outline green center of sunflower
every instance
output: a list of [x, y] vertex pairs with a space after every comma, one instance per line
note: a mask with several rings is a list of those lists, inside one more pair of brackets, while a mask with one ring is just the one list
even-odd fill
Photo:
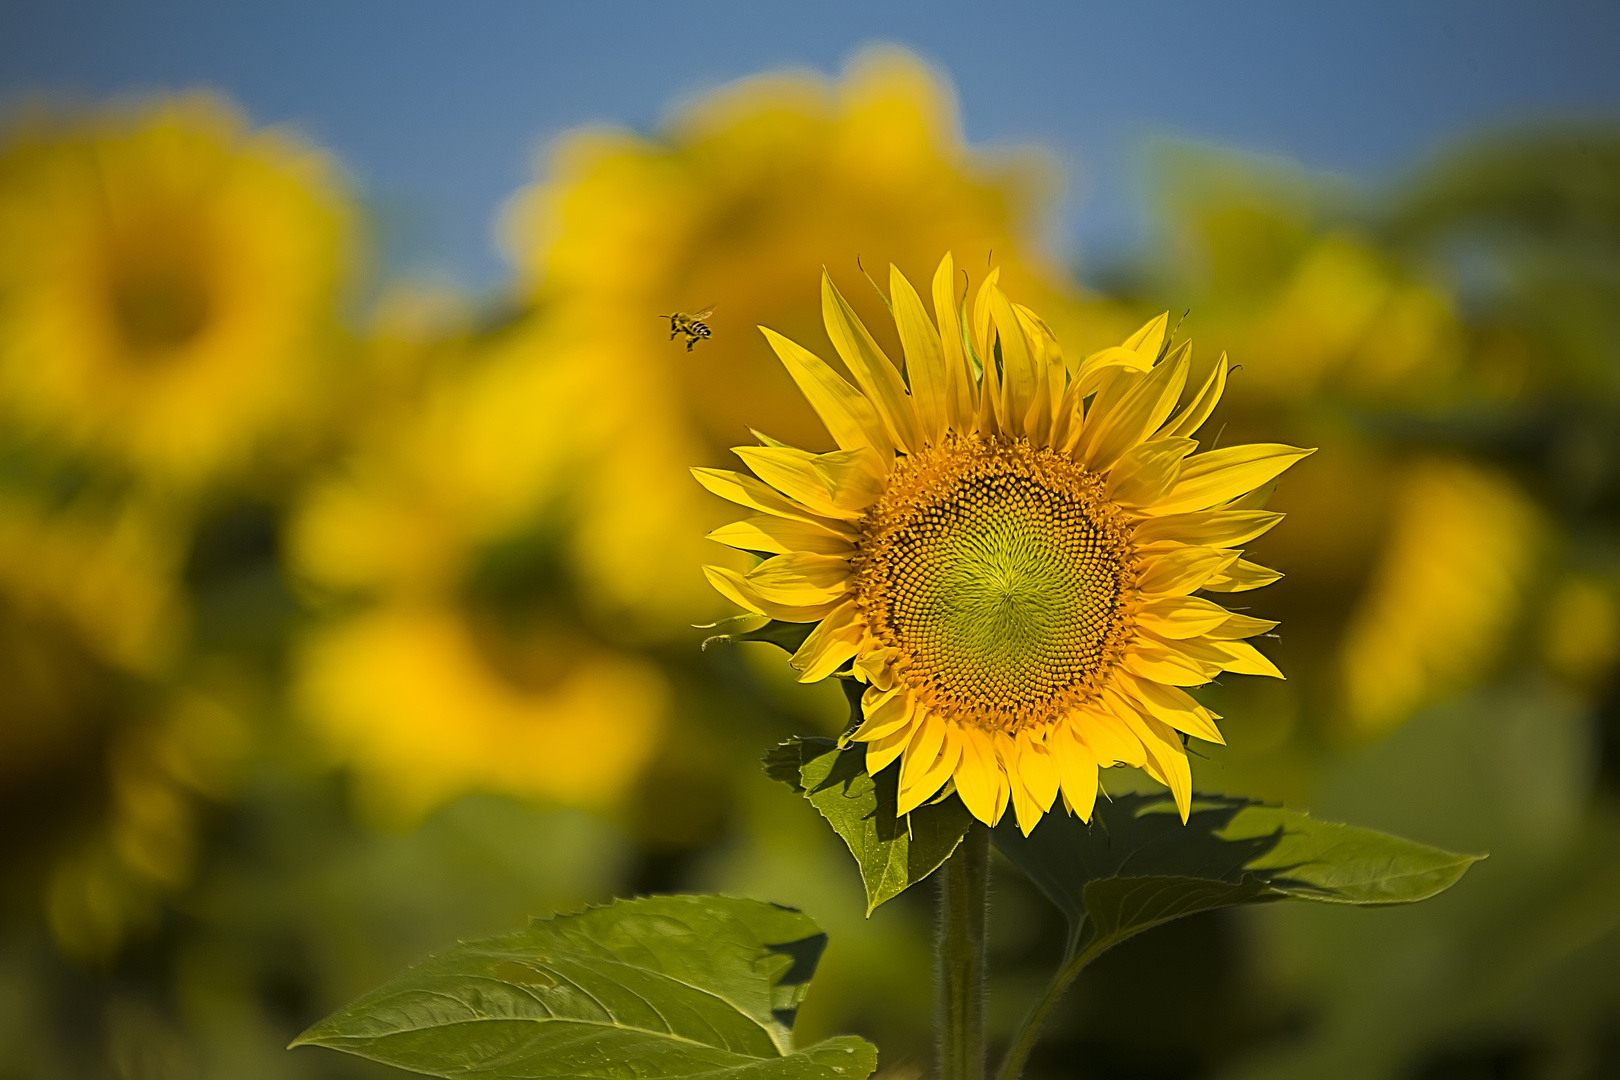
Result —
[[982, 726], [1007, 730], [1052, 719], [1095, 692], [1121, 646], [1125, 631], [1122, 599], [1133, 578], [1126, 520], [1103, 496], [1102, 480], [1051, 450], [977, 437], [957, 438], [901, 462], [884, 497], [868, 516], [857, 585], [858, 596], [875, 637], [899, 651], [902, 675], [938, 705]]

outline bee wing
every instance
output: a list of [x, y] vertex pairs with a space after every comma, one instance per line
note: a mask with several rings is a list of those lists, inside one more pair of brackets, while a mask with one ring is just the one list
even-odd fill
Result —
[[716, 305], [711, 305], [700, 311], [696, 312], [688, 317], [693, 320], [704, 320], [711, 317], [715, 309]]

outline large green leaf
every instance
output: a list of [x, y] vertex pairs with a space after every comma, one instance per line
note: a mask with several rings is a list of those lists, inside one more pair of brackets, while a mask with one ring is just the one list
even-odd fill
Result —
[[862, 1080], [876, 1068], [876, 1049], [857, 1037], [839, 1037], [795, 1053], [791, 1025], [825, 943], [825, 934], [802, 912], [756, 901], [710, 896], [663, 896], [624, 901], [570, 915], [537, 920], [516, 934], [465, 943], [426, 961], [312, 1027], [292, 1044], [325, 1046], [428, 1075], [486, 1080], [535, 1080], [703, 1077], [707, 1080]]
[[1043, 1024], [1072, 981], [1091, 960], [1131, 936], [1175, 918], [1212, 909], [1291, 898], [1359, 905], [1401, 904], [1426, 899], [1451, 886], [1479, 856], [1455, 854], [1374, 831], [1317, 821], [1306, 815], [1240, 798], [1195, 796], [1189, 821], [1184, 825], [1169, 797], [1129, 794], [1097, 805], [1090, 825], [1061, 812], [1046, 815], [1027, 838], [1008, 820], [993, 830], [992, 840], [1066, 914], [1071, 931], [1067, 950], [1046, 991], [1017, 1030], [997, 1074], [997, 1080], [1017, 1080]]
[[[856, 745], [840, 750], [834, 741], [822, 738], [795, 739], [769, 752], [765, 757], [766, 773], [800, 790], [840, 836], [856, 859], [866, 891], [867, 914], [929, 875], [951, 855], [966, 832], [972, 818], [955, 796], [921, 807], [902, 817], [897, 814], [898, 763], [874, 776], [866, 773], [864, 745]], [[792, 775], [794, 754], [798, 757], [797, 780]]]
[[1026, 873], [1068, 917], [1074, 945], [1095, 952], [1151, 926], [1188, 914], [1222, 907], [1290, 898], [1359, 905], [1401, 904], [1429, 898], [1453, 884], [1479, 856], [1456, 854], [1367, 829], [1318, 821], [1307, 815], [1239, 798], [1196, 796], [1189, 821], [1184, 826], [1168, 797], [1130, 794], [1098, 805], [1090, 825], [1063, 813], [1048, 814], [1026, 839], [1009, 821], [994, 831], [994, 844]]

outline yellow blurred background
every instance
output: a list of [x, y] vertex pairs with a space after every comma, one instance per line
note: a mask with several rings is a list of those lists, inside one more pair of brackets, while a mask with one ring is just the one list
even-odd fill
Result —
[[[828, 441], [753, 328], [819, 341], [817, 274], [825, 265], [874, 328], [882, 300], [860, 280], [896, 264], [916, 281], [949, 248], [975, 278], [995, 255], [1005, 286], [1083, 355], [1170, 307], [1207, 365], [1224, 350], [1240, 368], [1209, 430], [1219, 442], [1278, 441], [1323, 448], [1272, 499], [1289, 517], [1260, 555], [1289, 575], [1252, 604], [1283, 627], [1268, 647], [1288, 682], [1231, 677], [1206, 692], [1229, 737], [1194, 765], [1201, 789], [1253, 795], [1491, 857], [1450, 894], [1406, 912], [1274, 908], [1194, 917], [1121, 948], [1081, 982], [1030, 1069], [1038, 1077], [1591, 1077], [1620, 1076], [1620, 125], [1535, 128], [1462, 142], [1405, 180], [1347, 199], [1342, 184], [1275, 163], [1167, 141], [1152, 157], [1155, 244], [1082, 283], [1037, 237], [1058, 184], [1051, 159], [969, 146], [944, 77], [909, 52], [862, 52], [837, 76], [769, 72], [689, 100], [652, 133], [592, 127], [561, 139], [500, 220], [512, 277], [485, 295], [400, 279], [367, 286], [378, 238], [333, 155], [206, 92], [18, 113], [4, 129], [0, 175], [0, 1077], [382, 1077], [385, 1069], [283, 1045], [306, 1024], [438, 946], [619, 893], [715, 889], [804, 906], [834, 941], [800, 1023], [803, 1037], [854, 1029], [878, 1041], [886, 1076], [919, 1077], [927, 1067], [929, 897], [909, 896], [863, 921], [858, 879], [827, 828], [756, 765], [763, 748], [790, 734], [837, 731], [845, 709], [837, 688], [794, 686], [783, 655], [764, 645], [700, 647], [704, 624], [728, 614], [697, 568], [728, 556], [702, 539], [728, 512], [687, 478], [760, 432], [804, 446]], [[997, 1031], [1008, 1032], [1061, 933], [1055, 914], [1003, 865], [993, 924]], [[713, 306], [713, 336], [688, 352], [659, 316]]]

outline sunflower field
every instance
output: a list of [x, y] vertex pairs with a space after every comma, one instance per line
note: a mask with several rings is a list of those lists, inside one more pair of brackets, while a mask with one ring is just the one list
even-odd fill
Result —
[[[1161, 143], [1148, 163], [1153, 242], [1080, 273], [1042, 240], [1056, 191], [1049, 159], [970, 144], [946, 77], [910, 51], [866, 49], [833, 76], [774, 69], [684, 100], [655, 128], [589, 126], [557, 139], [499, 218], [508, 278], [481, 291], [390, 275], [382, 221], [335, 153], [208, 90], [29, 105], [6, 114], [0, 143], [0, 1079], [401, 1077], [385, 1063], [288, 1043], [429, 955], [617, 898], [712, 893], [790, 905], [827, 937], [786, 1045], [858, 1035], [878, 1046], [877, 1076], [922, 1080], [935, 1057], [934, 888], [876, 887], [811, 775], [892, 773], [915, 878], [936, 817], [960, 809], [952, 841], [993, 824], [985, 1042], [1006, 1048], [1071, 932], [1026, 858], [1050, 822], [1092, 821], [1167, 792], [1166, 830], [1222, 807], [1341, 821], [1483, 858], [1445, 893], [1410, 907], [1267, 903], [1199, 912], [1101, 954], [1054, 1003], [1021, 1075], [1055, 1080], [1620, 1077], [1620, 125], [1600, 118], [1463, 137], [1404, 175], [1364, 186], [1185, 140]], [[1045, 530], [1061, 535], [1080, 578], [1018, 560]], [[1201, 488], [1182, 461], [1197, 446], [1220, 459]], [[951, 505], [966, 476], [1005, 496]], [[960, 522], [983, 519], [982, 545], [955, 547]], [[1096, 615], [1096, 589], [1142, 596]], [[954, 597], [941, 624], [914, 604]], [[1263, 881], [1278, 899], [1309, 873]]]

